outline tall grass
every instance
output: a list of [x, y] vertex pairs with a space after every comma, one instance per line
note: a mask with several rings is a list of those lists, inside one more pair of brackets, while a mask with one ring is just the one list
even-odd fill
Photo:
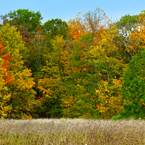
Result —
[[25, 145], [144, 145], [145, 143], [145, 121], [143, 120], [123, 120], [119, 121], [103, 120], [98, 120], [76, 119], [32, 119], [30, 120], [0, 120], [0, 145], [20, 145], [18, 144]]

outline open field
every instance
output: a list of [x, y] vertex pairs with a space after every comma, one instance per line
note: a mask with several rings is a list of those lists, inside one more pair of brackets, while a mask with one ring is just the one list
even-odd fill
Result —
[[145, 143], [145, 120], [124, 120], [118, 121], [104, 120], [70, 119], [32, 119], [30, 120], [0, 120], [0, 145], [20, 145], [18, 144], [25, 145], [144, 145]]

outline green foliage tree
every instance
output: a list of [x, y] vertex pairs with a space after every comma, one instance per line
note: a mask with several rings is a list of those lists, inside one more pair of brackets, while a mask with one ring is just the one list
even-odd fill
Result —
[[62, 19], [51, 19], [53, 20], [48, 20], [48, 21], [44, 23], [43, 28], [47, 34], [47, 36], [51, 39], [53, 39], [56, 35], [60, 35], [63, 36], [64, 40], [65, 39], [67, 38], [68, 26], [66, 22], [61, 20]]
[[87, 36], [83, 35], [80, 39], [80, 43], [79, 43], [76, 41], [74, 46], [71, 51], [71, 54], [68, 56], [69, 60], [68, 68], [70, 71], [69, 75], [66, 77], [65, 90], [64, 96], [62, 97], [63, 109], [63, 117], [72, 118], [70, 117], [77, 118], [85, 118], [98, 117], [99, 111], [96, 110], [96, 107], [97, 97], [95, 93], [95, 89], [97, 86], [96, 75], [95, 75], [93, 66], [91, 62], [88, 58], [88, 52], [86, 48], [87, 47], [84, 47], [84, 40], [86, 40], [85, 42], [86, 42], [90, 40], [91, 42], [91, 36], [87, 34], [85, 35]]
[[128, 65], [128, 67], [125, 71], [123, 76], [122, 91], [123, 91], [122, 96], [124, 112], [123, 110], [118, 116], [115, 116], [111, 119], [115, 120], [123, 118], [127, 118], [141, 119], [145, 119], [145, 78], [144, 80], [145, 76], [145, 51], [143, 50], [142, 50], [134, 56]]
[[9, 23], [11, 24], [9, 25], [16, 26], [25, 26], [26, 22], [27, 24], [28, 30], [29, 32], [33, 32], [35, 35], [35, 30], [39, 24], [40, 26], [41, 24], [41, 20], [44, 18], [40, 15], [42, 14], [38, 11], [39, 12], [29, 11], [29, 9], [19, 9], [15, 11], [15, 9], [13, 12], [11, 11], [7, 14], [5, 16], [4, 24]]
[[66, 40], [68, 39], [68, 26], [66, 22], [61, 20], [62, 19], [51, 19], [44, 23], [44, 25], [42, 26], [44, 30], [47, 41], [47, 45], [50, 52], [52, 49], [53, 49], [51, 44], [51, 40], [55, 38], [54, 37], [58, 35], [63, 36], [63, 39]]
[[39, 96], [44, 98], [44, 100], [42, 102], [43, 105], [41, 109], [40, 108], [40, 112], [44, 112], [46, 115], [47, 116], [51, 117], [53, 114], [53, 117], [60, 117], [60, 116], [62, 112], [62, 108], [60, 105], [62, 101], [61, 100], [62, 93], [63, 89], [64, 89], [63, 84], [65, 80], [65, 65], [67, 62], [67, 61], [66, 57], [67, 53], [64, 46], [65, 45], [65, 41], [63, 40], [63, 36], [55, 36], [54, 39], [52, 39], [51, 43], [53, 50], [47, 54], [48, 56], [48, 60], [46, 61], [46, 65], [44, 65], [41, 69], [41, 73], [43, 74], [38, 81], [38, 89], [40, 90], [41, 96]]
[[134, 16], [128, 15], [124, 15], [126, 16], [122, 16], [119, 21], [114, 24], [116, 25], [118, 29], [122, 29], [123, 31], [123, 29], [129, 31], [131, 31], [134, 27], [134, 25], [139, 23], [138, 19], [138, 15], [132, 15]]
[[114, 23], [118, 29], [118, 35], [116, 37], [116, 42], [115, 42], [116, 44], [119, 48], [118, 55], [117, 53], [118, 58], [123, 60], [125, 63], [129, 63], [132, 57], [133, 50], [129, 51], [127, 51], [127, 45], [133, 44], [132, 43], [132, 42], [130, 38], [130, 34], [134, 33], [135, 31], [136, 25], [140, 25], [140, 22], [138, 18], [138, 15], [132, 15], [134, 16], [128, 15], [124, 15], [126, 16], [122, 16], [121, 18], [118, 22]]
[[32, 76], [33, 76], [35, 80], [34, 80], [36, 84], [34, 89], [38, 91], [37, 88], [38, 83], [38, 79], [43, 77], [43, 72], [41, 72], [41, 68], [46, 65], [46, 59], [47, 61], [49, 57], [48, 53], [49, 53], [47, 45], [46, 47], [47, 43], [46, 38], [45, 36], [42, 28], [40, 27], [42, 26], [37, 26], [37, 30], [35, 35], [30, 44], [31, 44], [30, 49], [30, 51], [28, 55], [28, 59], [26, 60], [28, 60], [27, 64], [28, 68], [32, 71]]

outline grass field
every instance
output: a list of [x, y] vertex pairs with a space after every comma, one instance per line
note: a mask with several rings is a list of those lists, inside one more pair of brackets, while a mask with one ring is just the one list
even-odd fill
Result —
[[29, 120], [0, 120], [0, 145], [144, 145], [145, 143], [145, 120], [122, 120], [118, 121], [104, 120], [98, 120], [76, 119], [31, 119]]

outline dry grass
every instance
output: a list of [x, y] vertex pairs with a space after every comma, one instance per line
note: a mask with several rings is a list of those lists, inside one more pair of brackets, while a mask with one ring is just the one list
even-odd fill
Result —
[[145, 143], [145, 121], [143, 120], [123, 120], [119, 121], [103, 120], [96, 120], [74, 119], [32, 119], [30, 120], [0, 120], [0, 145], [19, 145], [17, 144], [26, 145], [144, 145]]

